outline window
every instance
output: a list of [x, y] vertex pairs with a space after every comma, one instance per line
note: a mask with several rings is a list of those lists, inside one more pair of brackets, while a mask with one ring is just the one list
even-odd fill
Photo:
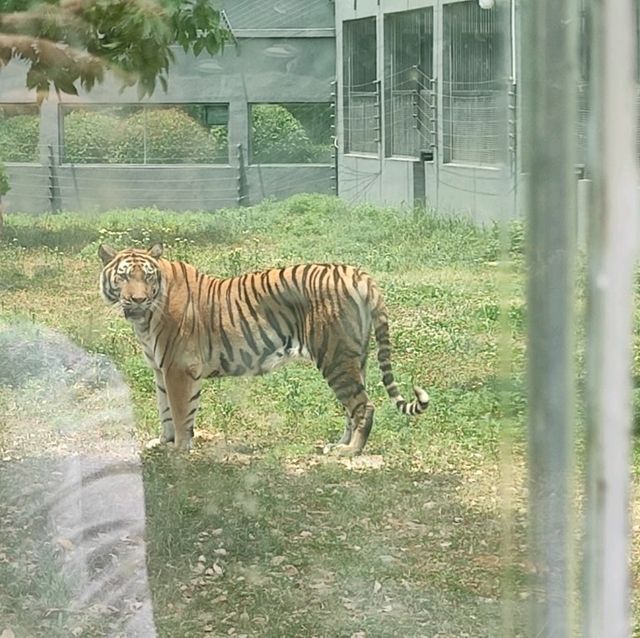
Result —
[[105, 105], [63, 106], [63, 146], [62, 161], [73, 163], [148, 164], [228, 163], [228, 145], [227, 138], [228, 106], [224, 104], [144, 105]]
[[344, 51], [343, 70], [344, 120], [345, 152], [378, 153], [378, 144], [380, 137], [380, 106], [379, 85], [377, 81], [376, 48], [376, 18], [371, 18], [343, 22]]
[[39, 107], [34, 104], [0, 104], [0, 161], [9, 162], [39, 162], [39, 138], [40, 124]]
[[250, 108], [251, 133], [250, 148], [250, 161], [255, 164], [264, 163], [330, 163], [332, 155], [332, 122], [333, 106], [329, 103], [288, 103], [286, 104], [253, 104]]
[[385, 19], [385, 71], [386, 155], [396, 155], [414, 157], [419, 157], [420, 151], [429, 149], [433, 142], [433, 119], [435, 94], [432, 90], [431, 79], [433, 75], [433, 8], [426, 8], [418, 10], [387, 15]]
[[445, 5], [444, 10], [443, 104], [444, 150], [444, 162], [492, 166], [500, 163], [505, 145], [503, 138], [507, 118], [503, 109], [504, 95], [499, 25], [496, 11], [482, 10], [476, 1]]

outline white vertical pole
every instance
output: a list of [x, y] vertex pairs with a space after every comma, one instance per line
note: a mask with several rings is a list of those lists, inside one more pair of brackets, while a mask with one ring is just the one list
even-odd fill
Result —
[[585, 635], [589, 638], [622, 638], [630, 635], [629, 523], [628, 518], [630, 458], [633, 289], [633, 273], [635, 264], [638, 205], [637, 186], [635, 37], [636, 33], [635, 0], [592, 0], [593, 37], [593, 138], [591, 160], [594, 170], [594, 190], [589, 227], [589, 286], [587, 371], [588, 375], [588, 476], [585, 617]]
[[528, 297], [529, 477], [529, 521], [531, 556], [535, 569], [531, 584], [531, 611], [529, 634], [530, 638], [571, 636], [573, 631], [573, 506], [575, 377], [574, 372], [575, 226], [576, 216], [575, 137], [578, 10], [576, 0], [523, 0], [522, 5], [523, 159], [529, 182], [526, 205], [528, 233]]

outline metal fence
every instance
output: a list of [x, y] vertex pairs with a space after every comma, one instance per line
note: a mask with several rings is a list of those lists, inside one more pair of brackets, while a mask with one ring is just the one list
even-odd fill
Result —
[[380, 140], [380, 84], [377, 78], [376, 49], [377, 45], [377, 23], [375, 18], [366, 18], [344, 22], [344, 33], [343, 104], [344, 130], [345, 140], [344, 144], [346, 152], [377, 153]]
[[419, 157], [421, 152], [431, 148], [435, 129], [435, 102], [433, 56], [434, 20], [432, 7], [390, 14], [385, 17], [385, 72], [386, 156]]

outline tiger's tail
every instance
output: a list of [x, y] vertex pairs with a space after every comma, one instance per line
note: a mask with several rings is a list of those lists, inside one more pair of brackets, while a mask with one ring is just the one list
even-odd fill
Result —
[[380, 295], [378, 295], [375, 304], [372, 308], [372, 316], [377, 348], [378, 363], [383, 376], [382, 380], [389, 398], [393, 401], [400, 412], [407, 415], [412, 416], [422, 413], [427, 408], [429, 401], [429, 396], [427, 392], [418, 386], [414, 386], [413, 390], [416, 398], [410, 402], [406, 401], [401, 394], [396, 383], [392, 372], [388, 317], [385, 305]]

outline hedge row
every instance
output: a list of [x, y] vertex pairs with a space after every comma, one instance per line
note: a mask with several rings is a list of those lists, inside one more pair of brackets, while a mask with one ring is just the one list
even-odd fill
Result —
[[39, 162], [39, 115], [28, 115], [24, 114], [0, 120], [0, 161], [25, 162]]
[[[63, 161], [75, 163], [227, 163], [228, 154], [227, 127], [220, 126], [209, 129], [179, 108], [139, 110], [125, 118], [106, 112], [76, 109], [64, 115], [64, 152]], [[330, 146], [314, 143], [309, 137], [303, 125], [285, 107], [278, 105], [257, 105], [252, 108], [252, 126], [251, 161], [255, 163], [295, 163], [326, 162], [330, 160]], [[29, 162], [38, 161], [39, 120], [37, 115], [19, 115], [0, 121], [0, 161]]]
[[111, 114], [88, 111], [74, 110], [64, 116], [64, 161], [78, 163], [171, 163], [194, 162], [227, 162], [226, 130], [222, 127], [208, 129], [180, 109], [170, 108], [137, 112], [124, 119]]

